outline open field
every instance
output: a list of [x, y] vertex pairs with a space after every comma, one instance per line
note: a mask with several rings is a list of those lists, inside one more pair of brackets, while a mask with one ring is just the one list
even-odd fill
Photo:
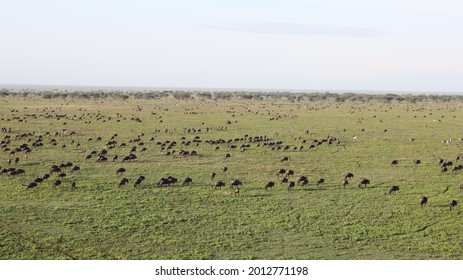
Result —
[[[449, 200], [462, 202], [463, 169], [452, 172], [453, 167], [463, 164], [456, 157], [462, 154], [463, 120], [462, 103], [406, 103], [309, 101], [291, 102], [284, 100], [175, 100], [168, 98], [153, 100], [97, 100], [22, 98], [0, 98], [1, 127], [7, 128], [2, 133], [1, 169], [13, 168], [25, 170], [25, 174], [0, 176], [0, 258], [5, 259], [463, 259], [462, 205], [449, 209]], [[281, 184], [277, 171], [282, 168], [296, 173], [288, 180], [296, 182], [300, 176], [308, 176], [309, 184], [288, 190], [288, 184]], [[25, 187], [37, 178], [50, 172], [50, 166], [69, 162], [81, 169], [71, 173], [71, 167], [63, 168], [32, 188]], [[158, 180], [169, 175], [177, 178], [179, 183], [159, 187]], [[233, 178], [243, 181], [239, 197], [229, 185]], [[454, 164], [444, 173], [438, 162], [441, 158]], [[354, 174], [345, 188], [341, 184], [348, 171]], [[372, 182], [364, 188], [358, 188], [363, 177]], [[53, 186], [60, 172], [65, 174], [59, 186]], [[185, 187], [180, 183], [188, 176], [194, 181]], [[420, 207], [421, 196], [428, 196], [427, 206]], [[264, 185], [273, 180], [276, 186], [266, 191]], [[389, 187], [399, 185], [400, 190], [390, 195]], [[130, 181], [124, 187], [117, 186], [123, 177]], [[227, 185], [221, 188], [211, 187], [219, 180]], [[135, 187], [134, 182], [140, 176], [147, 178]], [[138, 157], [133, 160], [122, 161], [131, 153]], [[23, 143], [31, 149], [26, 160]], [[105, 149], [107, 161], [97, 159]], [[197, 155], [180, 155], [182, 149]], [[115, 174], [120, 167], [126, 170], [123, 174]], [[324, 183], [317, 185], [319, 178], [324, 178]]]

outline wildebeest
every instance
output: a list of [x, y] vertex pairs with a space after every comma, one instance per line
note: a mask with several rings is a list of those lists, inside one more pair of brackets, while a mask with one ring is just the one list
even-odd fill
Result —
[[449, 203], [449, 207], [451, 211], [454, 207], [458, 206], [457, 205], [457, 201], [456, 200], [451, 200]]
[[134, 187], [136, 187], [140, 185], [142, 181], [143, 182], [145, 179], [146, 178], [142, 175], [140, 176], [136, 179], [134, 183]]
[[194, 181], [190, 178], [188, 177], [184, 179], [182, 183], [183, 187], [184, 186], [188, 185]]
[[53, 184], [53, 188], [54, 187], [61, 185], [62, 182], [60, 180], [56, 180]]
[[275, 182], [271, 181], [269, 181], [269, 183], [268, 181], [264, 187], [267, 192], [268, 190], [268, 189], [273, 187], [275, 186]]
[[290, 181], [292, 182], [289, 182], [288, 186], [288, 190], [292, 190], [295, 186], [295, 182], [294, 181]]
[[394, 193], [400, 189], [399, 186], [391, 186], [389, 190], [389, 191], [390, 196], [393, 192]]
[[74, 165], [71, 170], [71, 172], [78, 171], [80, 170], [80, 167], [76, 165]]
[[225, 184], [223, 181], [219, 181], [214, 184], [214, 188], [218, 188], [219, 187], [220, 188], [226, 185]]
[[41, 183], [45, 180], [42, 178], [37, 178], [33, 181], [36, 183]]
[[212, 172], [211, 176], [211, 180], [213, 180], [215, 178], [216, 174], [215, 172]]
[[239, 179], [235, 179], [231, 182], [230, 187], [237, 187], [241, 185], [242, 185], [242, 181], [238, 180]]
[[221, 170], [224, 172], [226, 172], [228, 169], [228, 167], [223, 167]]
[[30, 183], [27, 185], [25, 186], [28, 188], [33, 188], [37, 186], [37, 182], [34, 182]]
[[286, 177], [284, 177], [280, 179], [280, 183], [282, 184], [290, 182], [288, 181], [290, 180]]
[[392, 160], [391, 163], [391, 165], [396, 165], [400, 162], [397, 160]]
[[128, 179], [124, 178], [123, 177], [119, 183], [119, 187], [121, 187], [128, 183], [130, 181]]
[[283, 156], [285, 157], [281, 158], [280, 162], [290, 161], [288, 160], [291, 159], [287, 156]]
[[75, 181], [72, 181], [70, 185], [71, 187], [71, 189], [76, 189], [76, 185]]
[[278, 177], [280, 175], [285, 175], [286, 174], [286, 170], [284, 169], [279, 169], [277, 172]]
[[237, 186], [234, 190], [235, 196], [240, 196], [240, 188], [238, 187]]
[[293, 176], [294, 175], [294, 171], [292, 170], [287, 170], [286, 174], [284, 175], [287, 177]]
[[344, 177], [345, 180], [347, 180], [354, 177], [354, 174], [349, 172], [350, 173], [347, 173]]
[[348, 180], [344, 179], [342, 183], [342, 184], [344, 188], [349, 184]]
[[421, 164], [421, 160], [417, 160], [419, 159], [413, 161], [414, 163], [414, 164], [418, 165], [416, 164]]
[[301, 187], [308, 185], [309, 181], [307, 177], [305, 176], [301, 176], [298, 180], [297, 182], [301, 185], [299, 186], [303, 186]]
[[127, 171], [126, 170], [125, 168], [119, 168], [118, 170], [117, 168], [116, 174], [118, 175], [123, 173]]
[[369, 184], [371, 183], [370, 180], [364, 178], [364, 179], [361, 180], [359, 184], [359, 187], [362, 187], [362, 185], [365, 187]]
[[323, 179], [325, 178], [320, 178], [316, 183], [318, 187], [320, 184], [323, 184], [325, 180]]
[[428, 200], [429, 199], [425, 196], [424, 196], [420, 199], [420, 203], [421, 207], [425, 206], [427, 204]]

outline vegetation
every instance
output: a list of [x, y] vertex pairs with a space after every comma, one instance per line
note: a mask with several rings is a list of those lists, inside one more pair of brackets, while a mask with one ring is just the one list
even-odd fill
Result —
[[[253, 93], [99, 92], [14, 92], [3, 89], [0, 110], [2, 133], [1, 169], [13, 168], [26, 170], [24, 174], [0, 176], [0, 253], [1, 259], [461, 259], [463, 255], [462, 212], [459, 205], [450, 210], [448, 203], [452, 200], [462, 201], [461, 171], [451, 169], [460, 164], [463, 110], [461, 97], [334, 94]], [[50, 171], [50, 166], [68, 162], [81, 167], [77, 172], [63, 167], [62, 185], [53, 187], [57, 173], [31, 189], [25, 186]], [[300, 176], [308, 176], [308, 185], [297, 184], [292, 190], [280, 182], [279, 169], [293, 170], [295, 174], [288, 180], [297, 182]], [[179, 183], [161, 187], [157, 182], [168, 175], [177, 178]], [[238, 196], [229, 185], [234, 178], [243, 182]], [[346, 187], [341, 186], [347, 172], [355, 174]], [[442, 172], [441, 158], [452, 163], [447, 172]], [[133, 183], [140, 176], [147, 178], [136, 188]], [[372, 182], [360, 189], [359, 184], [365, 177]], [[189, 186], [180, 184], [187, 176], [193, 179]], [[103, 149], [107, 151], [106, 160], [97, 160]], [[221, 188], [211, 187], [219, 180], [227, 185]], [[119, 188], [121, 178], [129, 178], [129, 183]], [[263, 186], [273, 180], [276, 184], [266, 191]], [[428, 196], [428, 203], [421, 208], [420, 199]], [[133, 160], [122, 160], [131, 153], [138, 157]], [[26, 158], [23, 143], [32, 149]], [[401, 188], [389, 195], [390, 186]], [[127, 171], [115, 174], [120, 167]], [[316, 185], [321, 177], [325, 182]], [[212, 172], [217, 174], [211, 181]]]

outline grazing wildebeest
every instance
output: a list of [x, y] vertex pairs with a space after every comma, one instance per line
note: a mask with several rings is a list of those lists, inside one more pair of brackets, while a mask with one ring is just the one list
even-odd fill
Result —
[[113, 162], [118, 159], [118, 155], [114, 155], [114, 157], [112, 159]]
[[214, 188], [220, 187], [218, 188], [220, 188], [226, 185], [225, 184], [223, 181], [219, 181], [215, 183]]
[[37, 186], [37, 183], [35, 182], [31, 182], [33, 183], [30, 183], [25, 187], [29, 188], [33, 188]]
[[451, 200], [449, 203], [449, 207], [451, 211], [456, 205], [457, 207], [457, 201], [456, 200]]
[[116, 174], [118, 175], [123, 173], [127, 171], [126, 170], [125, 168], [119, 168], [118, 170], [117, 168]]
[[305, 176], [301, 176], [298, 180], [297, 182], [301, 184], [302, 187], [303, 184], [301, 183], [305, 182], [305, 184], [308, 184], [308, 178]]
[[128, 179], [124, 178], [123, 177], [119, 183], [119, 187], [121, 187], [128, 183], [130, 181]]
[[57, 176], [60, 178], [63, 178], [67, 176], [66, 173], [61, 173]]
[[289, 161], [290, 158], [288, 156], [284, 156], [280, 161], [281, 162]]
[[80, 167], [76, 165], [74, 165], [71, 170], [71, 172], [78, 171], [80, 170]]
[[238, 187], [237, 186], [234, 190], [235, 196], [240, 196], [240, 188]]
[[421, 160], [417, 160], [419, 159], [413, 161], [414, 163], [414, 164], [418, 165], [416, 164], [421, 164]]
[[275, 185], [276, 184], [272, 181], [269, 181], [269, 183], [268, 181], [264, 187], [267, 192], [269, 190], [267, 189], [274, 187]]
[[354, 177], [354, 174], [352, 173], [347, 173], [344, 177], [345, 180], [347, 180]]
[[420, 199], [420, 203], [421, 207], [425, 206], [427, 204], [428, 200], [429, 199], [425, 196], [424, 196]]
[[362, 185], [365, 187], [372, 182], [370, 182], [370, 180], [364, 178], [364, 179], [361, 180], [359, 184], [360, 189]]
[[36, 183], [41, 183], [45, 180], [42, 178], [37, 178], [33, 181]]
[[143, 180], [145, 180], [145, 177], [142, 175], [138, 177], [134, 183], [134, 187], [136, 187], [140, 185]]
[[188, 177], [184, 179], [182, 183], [183, 187], [184, 186], [188, 185], [194, 181], [190, 178]]
[[295, 186], [296, 185], [294, 181], [290, 181], [292, 182], [289, 182], [288, 186], [288, 190], [292, 190]]
[[283, 184], [285, 184], [289, 182], [289, 179], [285, 177], [284, 177], [280, 179], [280, 183]]
[[397, 160], [392, 160], [391, 163], [391, 165], [396, 165], [400, 162]]
[[161, 187], [166, 186], [164, 185], [169, 185], [169, 179], [164, 177], [162, 178], [158, 181], [158, 186]]
[[286, 174], [286, 170], [284, 169], [280, 169], [277, 171], [277, 175], [279, 175], [277, 176], [284, 175]]
[[294, 175], [294, 171], [292, 170], [288, 170], [285, 175], [287, 177], [293, 176]]
[[399, 186], [391, 186], [389, 190], [389, 191], [390, 196], [393, 192], [394, 193], [400, 189]]
[[443, 167], [441, 170], [441, 173], [446, 173], [448, 171], [447, 167]]
[[223, 167], [221, 170], [224, 172], [226, 172], [228, 169], [228, 167]]
[[225, 156], [225, 158], [227, 158], [231, 157], [231, 154], [227, 153]]
[[46, 180], [47, 179], [50, 177], [50, 174], [44, 174], [42, 177], [42, 179]]
[[316, 183], [318, 187], [320, 184], [323, 184], [325, 180], [323, 179], [325, 178], [320, 178]]
[[342, 183], [342, 184], [344, 188], [349, 184], [348, 180], [344, 179]]
[[235, 179], [231, 182], [230, 187], [234, 188], [232, 187], [237, 187], [241, 185], [242, 185], [242, 181], [238, 180], [239, 179]]
[[54, 187], [61, 185], [61, 181], [60, 180], [56, 180], [53, 184], [53, 188]]
[[70, 185], [71, 187], [71, 189], [76, 189], [76, 185], [75, 181], [72, 181]]
[[215, 178], [216, 174], [215, 172], [212, 172], [211, 176], [211, 180], [213, 180]]

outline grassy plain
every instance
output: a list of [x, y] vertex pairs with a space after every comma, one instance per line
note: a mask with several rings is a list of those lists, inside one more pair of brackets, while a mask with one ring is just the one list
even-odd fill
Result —
[[[10, 134], [10, 143], [2, 143], [1, 168], [8, 168], [7, 159], [19, 157], [20, 161], [10, 166], [24, 169], [26, 174], [0, 177], [0, 258], [5, 259], [463, 259], [462, 215], [461, 206], [449, 211], [448, 200], [461, 200], [462, 171], [442, 174], [438, 161], [440, 157], [458, 164], [455, 157], [462, 154], [463, 112], [461, 103], [347, 103], [273, 100], [176, 100], [165, 98], [157, 100], [82, 100], [5, 98], [0, 100], [1, 127], [11, 128], [11, 133], [1, 133], [3, 141]], [[56, 175], [31, 190], [23, 186], [49, 171], [49, 166], [69, 162], [81, 167], [81, 171], [67, 173], [61, 186], [52, 187]], [[295, 170], [294, 181], [303, 174], [309, 178], [309, 186], [297, 186], [291, 191], [279, 183], [276, 173], [279, 168]], [[290, 146], [289, 150], [274, 150], [260, 142], [239, 141], [222, 144], [208, 144], [208, 140], [244, 138], [267, 136], [270, 142], [283, 141], [281, 147]], [[43, 138], [43, 147], [32, 148], [28, 161], [23, 158], [23, 153], [10, 155], [10, 151], [24, 143], [33, 143], [40, 134]], [[158, 179], [171, 175], [181, 180], [188, 176], [194, 180], [190, 186], [158, 187]], [[108, 150], [108, 162], [97, 162], [95, 157], [84, 159], [92, 151], [102, 151], [115, 133], [116, 148]], [[324, 144], [308, 149], [313, 140], [321, 140], [329, 135], [340, 140], [339, 144]], [[176, 141], [175, 154], [168, 156], [156, 142]], [[242, 179], [241, 195], [236, 197], [228, 185], [232, 179]], [[135, 146], [138, 159], [127, 163], [120, 160]], [[341, 183], [347, 171], [355, 174], [348, 187], [342, 188]], [[227, 187], [215, 190], [210, 186], [219, 179], [227, 182]], [[197, 150], [198, 156], [182, 156], [177, 153], [181, 150]], [[371, 179], [368, 188], [358, 189], [358, 182], [363, 178]], [[139, 187], [133, 188], [133, 182], [141, 174], [147, 178]], [[263, 188], [267, 181], [276, 181], [276, 186], [267, 192]], [[131, 183], [119, 189], [118, 184], [122, 177], [128, 178]], [[182, 141], [193, 141], [197, 135], [202, 143], [185, 146]], [[391, 185], [400, 185], [400, 190], [396, 194], [388, 195]], [[429, 198], [428, 206], [421, 208], [419, 202], [424, 195]], [[128, 170], [122, 175], [115, 175], [120, 166]], [[244, 153], [238, 148], [243, 144], [251, 144]], [[324, 177], [325, 183], [319, 186], [314, 183]], [[288, 162], [279, 162], [284, 155], [290, 157]], [[441, 144], [445, 139], [452, 139], [452, 144]], [[132, 141], [139, 136], [144, 145]], [[390, 165], [393, 159], [400, 160], [398, 165]], [[69, 185], [74, 180], [77, 188], [73, 190]], [[68, 130], [60, 136], [54, 135], [64, 129]], [[417, 158], [422, 161], [418, 166], [413, 163]], [[211, 182], [211, 172], [218, 174]], [[303, 145], [302, 151], [292, 149]], [[119, 159], [113, 162], [113, 155], [118, 155]], [[29, 134], [21, 139], [16, 135]], [[221, 172], [224, 165], [230, 170]], [[188, 134], [188, 128], [197, 130]]]

